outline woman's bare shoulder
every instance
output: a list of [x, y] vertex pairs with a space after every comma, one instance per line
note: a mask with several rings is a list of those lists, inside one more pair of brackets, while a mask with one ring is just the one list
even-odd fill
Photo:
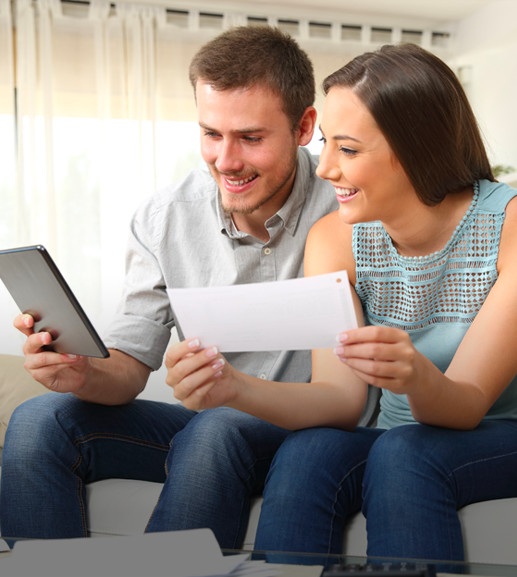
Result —
[[501, 233], [501, 238], [499, 247], [498, 268], [498, 272], [500, 273], [505, 269], [510, 269], [512, 272], [516, 270], [514, 262], [515, 260], [514, 256], [517, 249], [517, 197], [513, 197], [507, 204], [505, 212], [505, 218]]
[[321, 274], [346, 269], [351, 277], [355, 269], [352, 247], [352, 226], [344, 223], [340, 218], [337, 210], [318, 220], [310, 230], [307, 240], [305, 255], [305, 275]]
[[341, 238], [351, 238], [352, 230], [352, 226], [346, 224], [340, 219], [338, 210], [330, 213], [318, 220], [312, 227], [309, 234], [310, 237], [314, 237], [315, 241], [322, 242], [332, 241], [330, 240], [337, 235]]

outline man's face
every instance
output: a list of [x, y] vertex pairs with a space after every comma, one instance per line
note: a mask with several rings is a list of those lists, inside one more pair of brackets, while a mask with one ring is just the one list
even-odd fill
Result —
[[280, 98], [264, 87], [219, 91], [213, 89], [209, 84], [198, 81], [196, 93], [201, 142], [201, 153], [219, 187], [222, 204], [226, 212], [247, 215], [261, 209], [266, 219], [276, 213], [290, 193], [294, 179], [298, 146], [298, 132], [293, 132], [288, 118], [282, 109]]

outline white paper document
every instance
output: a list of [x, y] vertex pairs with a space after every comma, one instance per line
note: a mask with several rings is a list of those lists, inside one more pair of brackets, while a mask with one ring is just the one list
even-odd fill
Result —
[[289, 350], [328, 348], [336, 347], [336, 337], [342, 331], [357, 327], [357, 323], [348, 278], [346, 270], [323, 275], [273, 282], [255, 283], [218, 287], [167, 289], [176, 320], [185, 338], [199, 338], [203, 346], [217, 346], [221, 352]]
[[0, 559], [0, 575], [8, 577], [226, 577], [272, 577], [281, 574], [279, 566], [257, 561], [249, 561], [249, 554], [223, 555], [212, 531], [208, 529], [165, 532], [121, 537], [20, 541], [16, 543], [10, 556]]

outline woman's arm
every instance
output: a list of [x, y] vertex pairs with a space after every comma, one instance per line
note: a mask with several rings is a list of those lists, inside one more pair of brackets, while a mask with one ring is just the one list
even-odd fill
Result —
[[416, 351], [406, 333], [397, 329], [373, 326], [347, 332], [340, 348], [340, 357], [357, 375], [376, 386], [407, 395], [414, 418], [419, 422], [458, 429], [471, 429], [477, 426], [492, 405], [517, 373], [517, 270], [513, 256], [517, 250], [517, 200], [512, 200], [508, 206], [500, 243], [498, 266], [499, 276], [482, 307], [458, 348], [449, 367], [444, 374], [425, 357]]
[[[339, 360], [331, 349], [313, 350], [313, 368], [311, 383], [286, 383], [263, 380], [240, 372], [228, 365], [216, 349], [203, 347], [197, 339], [177, 344], [170, 348], [166, 355], [167, 383], [174, 388], [175, 396], [188, 407], [197, 410], [224, 405], [246, 412], [279, 426], [293, 430], [317, 426], [330, 426], [338, 428], [353, 429], [357, 424], [366, 401], [367, 385]], [[305, 272], [307, 276], [326, 273], [344, 269], [350, 264], [349, 258], [340, 253], [350, 250], [350, 239], [343, 239], [342, 251], [336, 249], [336, 216], [329, 215], [314, 226], [307, 240], [305, 259]], [[356, 311], [361, 320], [361, 306], [356, 298]]]

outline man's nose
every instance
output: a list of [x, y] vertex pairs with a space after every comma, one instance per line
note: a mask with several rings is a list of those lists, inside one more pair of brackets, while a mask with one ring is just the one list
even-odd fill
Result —
[[227, 172], [238, 171], [242, 169], [243, 164], [240, 146], [236, 143], [230, 140], [222, 140], [219, 147], [215, 164], [216, 168], [221, 172]]

